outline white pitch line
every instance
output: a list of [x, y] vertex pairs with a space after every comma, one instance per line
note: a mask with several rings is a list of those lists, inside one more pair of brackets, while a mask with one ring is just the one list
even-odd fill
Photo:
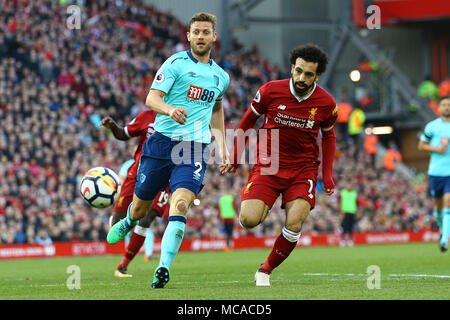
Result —
[[[422, 277], [441, 278], [450, 278], [450, 275], [439, 275], [419, 274], [390, 274], [387, 276], [392, 277]], [[304, 276], [367, 276], [367, 274], [355, 274], [349, 273], [351, 274], [337, 273], [303, 273]]]
[[391, 274], [388, 276], [395, 277], [424, 277], [441, 278], [450, 278], [450, 275], [436, 275], [418, 274]]
[[343, 275], [348, 276], [363, 276], [366, 274], [362, 274], [346, 273], [305, 273], [302, 275], [309, 276], [339, 276]]
[[[411, 277], [424, 278], [422, 277], [431, 278], [439, 278], [450, 279], [450, 275], [441, 275], [419, 274], [389, 274], [388, 277]], [[356, 276], [363, 277], [369, 276], [367, 274], [339, 273], [303, 273], [304, 276], [345, 276], [352, 277]], [[17, 287], [53, 287], [66, 286], [66, 284], [41, 284], [32, 283], [28, 284], [20, 284], [14, 285]], [[120, 284], [113, 282], [109, 283], [94, 283], [84, 282], [81, 286], [116, 286]], [[234, 280], [230, 281], [218, 281], [218, 283], [223, 284], [241, 283], [245, 283], [248, 281], [239, 281]], [[289, 282], [295, 280], [289, 279], [274, 279], [273, 282]], [[190, 284], [190, 282], [177, 282], [177, 284]]]

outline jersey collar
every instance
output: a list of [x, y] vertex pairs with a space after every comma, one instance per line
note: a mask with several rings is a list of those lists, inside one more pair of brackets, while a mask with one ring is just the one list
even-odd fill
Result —
[[[192, 61], [196, 63], [200, 62], [192, 55], [190, 48], [188, 51], [187, 49], [187, 54]], [[211, 67], [212, 65], [212, 63], [213, 61], [210, 57], [208, 65], [209, 64]]]
[[298, 96], [295, 91], [294, 86], [293, 88], [292, 77], [289, 81], [289, 85], [291, 94], [300, 102], [307, 100], [314, 92], [316, 88], [316, 82], [314, 82], [314, 84], [313, 88], [309, 94], [305, 96]]

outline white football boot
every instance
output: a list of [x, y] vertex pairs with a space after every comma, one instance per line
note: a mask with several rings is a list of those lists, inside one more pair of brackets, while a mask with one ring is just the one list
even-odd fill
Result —
[[256, 286], [270, 286], [270, 274], [267, 273], [261, 269], [259, 269], [255, 274], [255, 278]]

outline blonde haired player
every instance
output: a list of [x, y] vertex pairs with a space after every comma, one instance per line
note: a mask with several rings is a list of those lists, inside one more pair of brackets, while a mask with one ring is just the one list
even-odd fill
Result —
[[429, 179], [430, 192], [434, 202], [434, 212], [441, 234], [439, 245], [442, 252], [448, 251], [448, 241], [450, 234], [450, 150], [448, 147], [450, 136], [450, 96], [444, 96], [440, 100], [438, 109], [440, 113], [440, 117], [430, 122], [426, 125], [423, 133], [420, 138], [418, 149], [424, 151], [431, 152], [431, 154], [428, 171]]

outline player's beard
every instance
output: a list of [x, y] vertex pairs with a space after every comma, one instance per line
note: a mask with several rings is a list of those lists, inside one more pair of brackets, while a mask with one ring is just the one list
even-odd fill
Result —
[[[306, 94], [314, 84], [314, 80], [311, 85], [308, 86], [306, 83], [299, 81], [295, 82], [294, 78], [292, 76], [292, 81], [294, 89], [294, 90], [297, 94], [301, 96]], [[297, 84], [303, 85], [305, 87], [302, 89], [297, 87]]]
[[199, 50], [197, 44], [191, 45], [191, 51], [197, 55], [200, 56], [206, 56], [204, 55], [209, 54], [210, 50], [212, 47], [212, 42], [208, 44], [205, 41], [205, 45], [203, 50]]

